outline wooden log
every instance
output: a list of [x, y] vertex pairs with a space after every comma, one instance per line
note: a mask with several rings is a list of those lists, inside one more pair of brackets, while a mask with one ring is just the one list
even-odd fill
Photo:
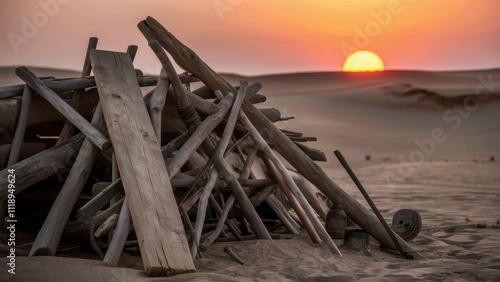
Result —
[[269, 207], [270, 207], [281, 222], [292, 234], [297, 234], [301, 233], [299, 231], [300, 227], [294, 220], [290, 215], [287, 210], [279, 200], [274, 195], [270, 195], [269, 197], [265, 199], [265, 200]]
[[114, 234], [113, 238], [105, 255], [103, 261], [111, 266], [116, 266], [117, 264], [129, 233], [132, 227], [132, 221], [128, 206], [127, 199], [125, 199], [120, 211], [119, 219]]
[[[220, 140], [213, 154], [214, 159], [222, 159], [225, 151], [231, 139], [241, 106], [244, 100], [246, 91], [247, 83], [244, 83], [240, 89], [233, 104], [228, 120]], [[191, 255], [194, 257], [197, 252], [201, 235], [204, 220], [209, 197], [219, 174], [216, 170], [212, 170], [212, 171], [203, 192], [200, 197], [196, 222], [193, 237], [193, 243], [191, 247]], [[223, 222], [226, 220], [220, 220]]]
[[94, 235], [97, 238], [101, 237], [109, 233], [111, 230], [116, 228], [118, 220], [118, 214], [113, 214], [115, 215], [110, 216], [105, 222], [101, 224], [95, 232]]
[[17, 122], [15, 134], [13, 138], [12, 145], [9, 156], [8, 166], [12, 165], [18, 162], [20, 157], [21, 151], [21, 147], [23, 142], [27, 124], [27, 120], [29, 113], [33, 92], [31, 88], [26, 85], [23, 94], [19, 116]]
[[[21, 145], [20, 156], [20, 160], [22, 160], [32, 156], [46, 149], [46, 147], [45, 143], [39, 142], [35, 143], [22, 143]], [[12, 144], [3, 144], [5, 145], [0, 145], [0, 169], [6, 168], [8, 163], [9, 155], [11, 148]]]
[[295, 172], [291, 171], [289, 171], [290, 174], [297, 185], [307, 200], [322, 220], [326, 222], [326, 212], [322, 207], [318, 199], [313, 191], [313, 189], [312, 184], [308, 181], [301, 175]]
[[[48, 124], [49, 123], [64, 122], [66, 118], [59, 112], [46, 100], [41, 95], [33, 94], [29, 114], [27, 121], [27, 126], [26, 137], [30, 136], [41, 135], [48, 135], [48, 134], [44, 134], [40, 127]], [[3, 128], [8, 131], [14, 131], [20, 111], [21, 97], [14, 97], [16, 98], [0, 99], [0, 128]], [[80, 113], [87, 119], [91, 119], [94, 110], [98, 102], [98, 97], [96, 89], [88, 89], [83, 97], [80, 109]], [[60, 95], [66, 102], [70, 102], [71, 96], [69, 95]], [[53, 130], [50, 135], [59, 135], [59, 130]], [[49, 124], [53, 128], [54, 126]]]
[[84, 118], [48, 87], [26, 67], [20, 67], [16, 69], [16, 74], [35, 90], [38, 93], [44, 97], [49, 102], [79, 129], [100, 149], [104, 151], [108, 150], [112, 146], [109, 140], [103, 136], [103, 134], [94, 127]]
[[[233, 236], [239, 240], [241, 237], [241, 232], [236, 225], [231, 219], [226, 219], [226, 224], [233, 235]], [[209, 202], [210, 205], [214, 210], [219, 218], [222, 216], [223, 211], [222, 209], [218, 204], [216, 200], [213, 196], [214, 195], [210, 195]]]
[[127, 54], [104, 51], [95, 50], [91, 51], [91, 60], [96, 79], [105, 119], [113, 143], [118, 165], [120, 170], [130, 212], [138, 239], [145, 271], [148, 276], [171, 275], [195, 271], [178, 209], [161, 152], [140, 91], [139, 86], [135, 80], [135, 72], [130, 58]]
[[273, 193], [275, 190], [276, 186], [272, 185], [273, 186], [269, 186], [261, 190], [255, 194], [250, 198], [250, 200], [253, 206], [255, 207], [259, 205], [263, 202], [264, 202], [266, 198], [273, 194]]
[[312, 148], [309, 147], [303, 144], [296, 142], [294, 142], [295, 145], [313, 161], [317, 161], [326, 162], [327, 160], [326, 155], [322, 151]]
[[[89, 58], [90, 50], [96, 49], [98, 40], [99, 39], [95, 37], [90, 37], [85, 57], [83, 69], [81, 73], [81, 77], [85, 77], [90, 75], [91, 71], [91, 66]], [[68, 120], [66, 120], [58, 140], [56, 144], [59, 144], [63, 142], [73, 135], [74, 130], [75, 126]], [[82, 98], [85, 92], [85, 88], [81, 88], [74, 91], [70, 105], [78, 111]]]
[[[343, 190], [327, 176], [325, 172], [276, 127], [270, 122], [249, 102], [244, 102], [242, 109], [248, 117], [260, 132], [265, 132], [268, 140], [273, 140], [276, 144], [275, 149], [294, 167], [305, 177], [330, 199], [338, 201], [344, 208], [345, 213], [371, 235], [385, 245], [396, 249], [396, 247], [377, 218], [351, 196]], [[163, 48], [168, 51], [180, 67], [199, 78], [204, 84], [214, 91], [219, 90], [224, 93], [236, 93], [236, 90], [218, 74], [214, 71], [194, 52], [177, 39], [152, 17], [146, 18], [146, 24]], [[411, 254], [416, 258], [424, 258], [415, 251], [402, 239], [398, 238], [406, 252]]]
[[109, 203], [111, 199], [124, 189], [123, 188], [121, 178], [113, 182], [107, 187], [94, 197], [77, 211], [77, 219], [83, 224], [88, 221], [93, 215], [108, 203]]
[[191, 246], [191, 255], [194, 259], [199, 247], [199, 242], [204, 223], [207, 208], [208, 204], [209, 198], [217, 180], [219, 174], [217, 170], [213, 169], [211, 172], [206, 185], [203, 189], [198, 202], [198, 207], [196, 220], [192, 237], [193, 244]]
[[220, 110], [216, 113], [208, 117], [202, 122], [185, 143], [178, 151], [177, 153], [167, 166], [170, 178], [175, 176], [193, 153], [199, 147], [203, 141], [213, 130], [222, 120], [229, 111], [234, 100], [234, 96], [232, 94], [226, 96], [219, 104], [219, 108]]
[[[58, 245], [65, 226], [72, 209], [78, 198], [91, 172], [98, 150], [89, 138], [85, 138], [71, 170], [65, 182], [51, 208], [46, 218], [42, 227], [39, 232], [31, 249], [30, 256], [43, 255], [53, 256], [57, 250]], [[99, 130], [103, 131], [106, 126], [102, 117], [103, 113], [99, 104], [92, 120], [92, 126]]]
[[194, 106], [190, 102], [185, 93], [186, 91], [178, 77], [173, 66], [165, 52], [161, 46], [158, 42], [153, 36], [143, 21], [138, 24], [139, 29], [147, 40], [150, 47], [154, 52], [158, 58], [162, 65], [163, 69], [169, 78], [175, 93], [177, 109], [181, 118], [184, 122], [189, 130], [192, 126], [196, 128], [200, 123], [200, 118], [194, 109]]
[[161, 144], [161, 127], [162, 113], [164, 105], [165, 105], [166, 97], [170, 83], [168, 77], [162, 69], [158, 83], [154, 91], [148, 104], [148, 110], [153, 127], [155, 131], [155, 135], [157, 136], [159, 144]]
[[277, 179], [278, 183], [286, 197], [287, 197], [288, 201], [296, 213], [310, 237], [313, 243], [320, 243], [321, 239], [315, 229], [310, 219], [309, 219], [301, 205], [295, 196], [291, 192], [289, 187], [285, 181], [282, 175], [279, 173], [274, 165], [267, 156], [263, 156], [263, 159], [274, 178]]
[[[205, 85], [193, 91], [193, 95], [194, 94], [203, 99], [212, 99], [216, 98], [214, 91], [209, 88]], [[253, 93], [248, 97], [247, 97], [250, 103], [255, 104], [262, 103], [266, 101], [266, 96], [259, 94], [255, 93], [258, 91], [249, 92], [249, 93]], [[237, 85], [234, 89], [238, 89]], [[259, 90], [261, 89], [256, 89]]]
[[[92, 76], [88, 76], [83, 78], [66, 78], [62, 79], [46, 78], [45, 79], [41, 78], [47, 86], [53, 90], [58, 93], [70, 90], [94, 87], [96, 86], [95, 78]], [[23, 90], [25, 84], [16, 85], [0, 87], [0, 99], [3, 99], [22, 95]], [[156, 86], [158, 81], [158, 76], [137, 76], [136, 79], [141, 87]], [[187, 83], [200, 81], [196, 77], [189, 75], [179, 75], [179, 79], [180, 79], [182, 83]]]
[[8, 169], [14, 169], [16, 173], [16, 187], [15, 194], [19, 193], [32, 185], [37, 183], [51, 176], [65, 168], [71, 167], [73, 163], [72, 159], [76, 156], [84, 138], [83, 134], [78, 134], [59, 145], [39, 153], [15, 164], [1, 171], [0, 172], [0, 200], [6, 199], [8, 192], [8, 179], [7, 175], [9, 175]]

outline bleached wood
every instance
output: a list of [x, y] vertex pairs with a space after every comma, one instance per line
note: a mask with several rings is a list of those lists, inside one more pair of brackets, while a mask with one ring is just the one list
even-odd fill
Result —
[[138, 239], [145, 271], [148, 276], [172, 275], [195, 271], [193, 261], [190, 255], [185, 233], [160, 148], [138, 85], [135, 79], [135, 72], [130, 57], [124, 53], [93, 50], [91, 54], [91, 60], [101, 100], [103, 110], [127, 197], [127, 201]]
[[20, 67], [16, 69], [16, 74], [28, 84], [32, 88], [41, 95], [59, 111], [80, 130], [100, 149], [106, 151], [111, 147], [110, 141], [84, 118], [63, 100], [53, 91], [43, 83], [43, 81], [36, 76], [26, 67]]
[[[85, 77], [90, 75], [91, 71], [91, 66], [89, 58], [90, 50], [96, 49], [98, 40], [99, 39], [95, 37], [91, 37], [88, 44], [84, 61], [84, 65], [81, 73], [81, 77]], [[56, 144], [59, 144], [63, 142], [73, 135], [74, 129], [75, 127], [70, 121], [66, 120], [58, 139]], [[81, 102], [83, 97], [82, 96], [85, 92], [85, 88], [81, 88], [74, 91], [70, 105], [78, 111]]]
[[[307, 179], [329, 198], [338, 201], [342, 206], [347, 215], [352, 219], [361, 227], [382, 243], [392, 248], [396, 248], [392, 240], [374, 214], [369, 211], [330, 179], [326, 173], [315, 163], [274, 125], [249, 102], [245, 101], [242, 108], [259, 132], [264, 132], [268, 140], [272, 140], [278, 153], [281, 155]], [[232, 86], [213, 70], [194, 52], [180, 41], [160, 24], [158, 21], [151, 17], [147, 17], [145, 21], [148, 27], [165, 50], [167, 50], [179, 66], [198, 78], [213, 91], [219, 90], [224, 93], [236, 93], [236, 89]], [[424, 258], [414, 250], [398, 236], [398, 239], [406, 252], [412, 255], [416, 258]]]
[[14, 169], [16, 173], [16, 185], [15, 194], [19, 193], [32, 185], [44, 180], [65, 168], [71, 167], [73, 163], [72, 160], [77, 154], [80, 147], [84, 139], [84, 134], [78, 134], [59, 145], [43, 151], [19, 162], [1, 171], [0, 172], [0, 201], [6, 198], [8, 194], [8, 169]]
[[107, 251], [103, 260], [107, 264], [112, 266], [116, 266], [117, 264], [126, 241], [128, 235], [132, 227], [132, 222], [126, 197], [121, 208], [118, 221], [114, 235], [112, 240]]
[[[98, 150], [94, 145], [89, 138], [85, 138], [71, 170], [65, 182], [51, 208], [46, 218], [42, 227], [38, 233], [30, 252], [30, 256], [41, 255], [55, 255], [63, 231], [72, 209], [85, 183], [90, 175]], [[102, 115], [102, 111], [99, 103], [92, 120], [92, 125], [98, 130], [104, 130], [105, 124]]]
[[315, 229], [310, 219], [309, 219], [301, 205], [295, 196], [293, 195], [283, 177], [278, 171], [277, 169], [271, 161], [267, 156], [263, 156], [264, 161], [269, 170], [273, 176], [277, 180], [280, 187], [283, 192], [288, 200], [288, 201], [296, 213], [310, 237], [313, 243], [318, 243], [322, 241]]

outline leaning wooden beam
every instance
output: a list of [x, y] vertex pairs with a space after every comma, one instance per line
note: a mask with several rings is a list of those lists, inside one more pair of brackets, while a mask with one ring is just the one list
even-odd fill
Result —
[[287, 210], [283, 205], [274, 195], [270, 195], [269, 197], [265, 199], [265, 200], [268, 205], [273, 211], [278, 218], [289, 231], [293, 234], [297, 234], [301, 233], [299, 231], [300, 227], [290, 215]]
[[[89, 138], [85, 138], [72, 168], [65, 182], [51, 208], [40, 230], [30, 251], [30, 256], [41, 255], [47, 255], [51, 256], [55, 255], [63, 230], [70, 215], [71, 211], [87, 180], [90, 175], [98, 149]], [[99, 103], [92, 120], [92, 125], [98, 130], [104, 131], [105, 126], [102, 110]]]
[[[259, 134], [243, 112], [240, 117], [243, 124], [248, 128], [251, 135], [264, 154], [263, 157], [264, 161], [272, 173], [283, 186], [286, 186], [293, 195], [289, 195], [289, 200], [294, 197], [297, 199], [307, 216], [319, 235], [325, 242], [327, 244], [331, 251], [341, 256], [342, 255], [318, 218], [304, 196], [291, 177], [286, 168], [262, 137]], [[301, 217], [302, 223], [306, 224]], [[286, 189], [282, 190], [286, 193]]]
[[186, 91], [177, 75], [171, 62], [167, 55], [159, 43], [153, 36], [144, 22], [140, 22], [137, 26], [147, 40], [148, 44], [160, 61], [164, 70], [169, 78], [176, 98], [177, 111], [189, 130], [192, 127], [196, 128], [200, 123], [200, 118], [193, 105], [189, 100], [185, 92]]
[[22, 99], [21, 103], [21, 107], [18, 120], [17, 121], [16, 130], [13, 139], [11, 143], [12, 144], [7, 165], [9, 166], [14, 164], [18, 162], [20, 156], [22, 143], [23, 143], [25, 133], [27, 124], [27, 120], [29, 113], [33, 92], [31, 88], [26, 85], [24, 90]]
[[303, 144], [297, 142], [293, 142], [298, 148], [308, 156], [311, 160], [316, 161], [326, 162], [327, 160], [325, 153], [317, 149], [311, 148]]
[[313, 192], [313, 188], [311, 183], [308, 181], [301, 175], [293, 171], [289, 171], [290, 174], [297, 185], [307, 200], [322, 220], [326, 222], [326, 212], [322, 207], [317, 197]]
[[15, 194], [19, 193], [32, 185], [37, 183], [51, 176], [65, 168], [71, 167], [73, 163], [72, 160], [77, 154], [80, 147], [84, 139], [84, 134], [78, 134], [59, 145], [51, 148], [21, 161], [1, 171], [0, 172], [0, 200], [6, 199], [8, 192], [8, 169], [14, 169], [16, 173], [16, 185]]
[[[90, 75], [91, 71], [91, 67], [89, 58], [90, 50], [96, 49], [98, 40], [99, 39], [95, 37], [91, 37], [88, 44], [86, 54], [85, 56], [83, 69], [81, 73], [81, 77], [85, 77]], [[73, 135], [74, 129], [75, 127], [70, 121], [66, 120], [62, 130], [60, 134], [56, 144], [59, 144], [63, 142]], [[70, 105], [77, 110], [80, 105], [82, 98], [85, 92], [85, 88], [81, 88], [75, 90], [72, 96], [72, 99]]]
[[198, 207], [196, 220], [194, 228], [194, 231], [192, 235], [191, 255], [194, 259], [196, 255], [198, 251], [199, 242], [205, 219], [206, 212], [209, 200], [209, 198], [217, 180], [219, 174], [216, 169], [212, 169], [209, 177], [207, 183], [203, 189], [198, 202]]
[[128, 204], [125, 197], [120, 213], [117, 225], [114, 234], [113, 238], [105, 255], [103, 261], [109, 265], [116, 266], [117, 264], [126, 241], [128, 235], [132, 227], [132, 222]]
[[16, 69], [16, 74], [35, 90], [35, 91], [41, 95], [79, 129], [100, 149], [104, 151], [108, 150], [111, 146], [110, 141], [99, 131], [70, 106], [48, 87], [26, 67], [20, 67]]
[[[42, 79], [47, 86], [52, 89], [56, 92], [78, 89], [94, 87], [96, 86], [95, 78], [93, 76], [89, 76], [84, 78], [70, 78], [58, 79], [50, 78]], [[18, 96], [22, 95], [24, 84], [15, 85], [0, 87], [0, 99]], [[138, 76], [136, 79], [141, 87], [153, 86], [157, 85], [158, 76]], [[200, 81], [197, 78], [189, 75], [179, 75], [179, 79], [180, 79], [182, 83], [187, 83]]]
[[[276, 150], [280, 154], [307, 179], [317, 187], [322, 192], [331, 199], [338, 201], [342, 206], [349, 217], [381, 243], [395, 249], [396, 247], [382, 225], [374, 215], [330, 179], [322, 169], [303, 152], [288, 138], [250, 103], [245, 101], [242, 108], [245, 113], [260, 132], [265, 132], [268, 140], [274, 140]], [[180, 67], [199, 78], [206, 85], [212, 89], [212, 91], [219, 90], [224, 93], [236, 93], [236, 89], [232, 86], [213, 70], [194, 52], [177, 39], [152, 17], [146, 18], [146, 24], [160, 44], [168, 51]], [[398, 238], [406, 252], [414, 255], [415, 258], [424, 258], [416, 252], [402, 239]]]
[[229, 111], [234, 100], [234, 95], [226, 95], [226, 96], [218, 105], [220, 110], [216, 113], [206, 118], [198, 127], [184, 144], [178, 151], [174, 157], [167, 166], [170, 178], [171, 178], [177, 174], [181, 168], [187, 161], [192, 154], [196, 151], [203, 141], [223, 119], [224, 117]]
[[[213, 153], [213, 159], [223, 159], [224, 154], [233, 134], [234, 128], [239, 115], [239, 113], [242, 104], [245, 98], [247, 83], [245, 82], [239, 90], [228, 118], [228, 122], [225, 127], [222, 135]], [[191, 247], [191, 255], [194, 257], [198, 250], [199, 242], [205, 218], [206, 209], [208, 204], [208, 200], [216, 181], [219, 173], [215, 170], [212, 171], [203, 192], [200, 197], [198, 210], [193, 237], [193, 243]], [[220, 220], [223, 222], [226, 220]]]
[[135, 72], [130, 58], [126, 53], [122, 53], [95, 50], [91, 51], [91, 60], [96, 79], [105, 119], [113, 143], [117, 161], [121, 174], [130, 212], [138, 239], [145, 271], [148, 276], [171, 275], [196, 271], [193, 262], [182, 223], [163, 158], [138, 85], [135, 79]]
[[120, 178], [110, 184], [100, 192], [93, 198], [77, 211], [77, 219], [82, 223], [86, 222], [98, 211], [108, 203], [114, 196], [118, 195], [119, 192], [123, 190], [123, 186]]
[[285, 180], [274, 165], [266, 155], [264, 155], [263, 159], [265, 163], [273, 177], [277, 179], [278, 183], [293, 209], [294, 209], [296, 213], [310, 237], [313, 243], [318, 243], [322, 241], [315, 229], [311, 221], [296, 197], [292, 194], [291, 189], [287, 184]]
[[153, 127], [155, 131], [155, 135], [157, 136], [159, 144], [161, 144], [161, 124], [163, 107], [164, 107], [169, 86], [170, 82], [166, 74], [163, 69], [162, 69], [158, 83], [155, 89], [147, 106], [150, 117]]
[[[29, 110], [31, 105], [32, 94], [32, 89], [26, 84], [23, 94], [19, 116], [17, 121], [16, 130], [12, 141], [7, 164], [7, 168], [12, 165], [18, 162], [20, 157], [27, 123], [27, 119], [29, 114]], [[7, 200], [2, 200], [4, 201], [0, 201], [0, 219], [2, 219], [2, 223], [6, 215], [8, 207]]]

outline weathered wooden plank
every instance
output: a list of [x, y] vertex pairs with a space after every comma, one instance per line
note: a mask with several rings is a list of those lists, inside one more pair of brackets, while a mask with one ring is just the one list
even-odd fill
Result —
[[135, 72], [130, 58], [127, 54], [96, 50], [92, 50], [91, 55], [91, 60], [106, 122], [115, 153], [130, 211], [137, 235], [146, 274], [150, 276], [171, 275], [195, 271], [193, 261], [190, 255], [189, 248], [181, 219], [158, 142], [138, 85], [135, 79]]

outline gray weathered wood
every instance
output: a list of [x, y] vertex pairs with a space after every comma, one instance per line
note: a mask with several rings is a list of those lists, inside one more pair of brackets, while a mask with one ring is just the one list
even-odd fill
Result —
[[20, 67], [16, 69], [16, 74], [35, 90], [35, 91], [41, 95], [79, 129], [101, 150], [108, 150], [111, 146], [110, 141], [84, 118], [70, 106], [48, 87], [26, 67]]
[[11, 143], [12, 144], [11, 149], [9, 155], [8, 166], [12, 165], [18, 162], [20, 156], [22, 143], [23, 143], [25, 133], [27, 124], [27, 120], [29, 115], [31, 103], [33, 92], [31, 88], [26, 84], [23, 94], [19, 116], [17, 122], [15, 134]]
[[104, 51], [94, 50], [91, 53], [91, 60], [96, 79], [105, 119], [107, 124], [117, 161], [120, 170], [130, 212], [138, 239], [145, 271], [148, 276], [171, 275], [195, 271], [193, 261], [190, 255], [185, 233], [162, 155], [138, 85], [135, 79], [135, 72], [130, 58], [127, 54]]
[[[63, 231], [72, 209], [85, 183], [90, 175], [98, 150], [94, 145], [89, 138], [85, 138], [71, 170], [65, 182], [51, 208], [40, 230], [30, 251], [30, 256], [41, 255], [55, 255]], [[92, 120], [92, 125], [98, 130], [104, 130], [105, 124], [103, 119], [101, 107], [98, 104]]]
[[15, 195], [34, 184], [46, 179], [65, 168], [68, 169], [73, 165], [72, 159], [76, 156], [84, 138], [84, 134], [78, 134], [59, 145], [39, 153], [21, 161], [1, 171], [0, 172], [0, 201], [6, 198], [8, 194], [8, 179], [7, 175], [9, 175], [8, 169], [14, 169], [16, 173], [16, 186]]
[[[81, 73], [81, 77], [85, 77], [90, 75], [91, 71], [91, 66], [89, 58], [90, 50], [96, 49], [98, 40], [99, 39], [95, 37], [91, 37], [88, 44], [84, 62], [84, 65]], [[73, 135], [74, 129], [75, 127], [70, 121], [66, 120], [62, 130], [60, 134], [56, 144], [59, 144], [63, 142]], [[81, 88], [74, 91], [70, 105], [78, 111], [82, 98], [85, 92], [85, 88]]]
[[[338, 201], [343, 207], [347, 215], [375, 238], [385, 245], [396, 249], [396, 247], [382, 225], [374, 215], [330, 179], [326, 173], [275, 126], [249, 102], [244, 102], [242, 108], [259, 132], [267, 136], [267, 140], [273, 140], [276, 150], [280, 154], [305, 177], [329, 198]], [[166, 51], [167, 50], [180, 67], [196, 76], [213, 91], [219, 90], [224, 93], [236, 93], [236, 89], [232, 86], [213, 70], [194, 52], [177, 39], [158, 22], [153, 17], [148, 17], [145, 22], [155, 37]], [[406, 252], [411, 254], [416, 258], [423, 258], [406, 243], [400, 238], [398, 238]]]
[[128, 235], [132, 227], [132, 222], [126, 197], [121, 209], [118, 222], [111, 242], [103, 260], [107, 264], [112, 266], [116, 266], [117, 264], [126, 241]]

